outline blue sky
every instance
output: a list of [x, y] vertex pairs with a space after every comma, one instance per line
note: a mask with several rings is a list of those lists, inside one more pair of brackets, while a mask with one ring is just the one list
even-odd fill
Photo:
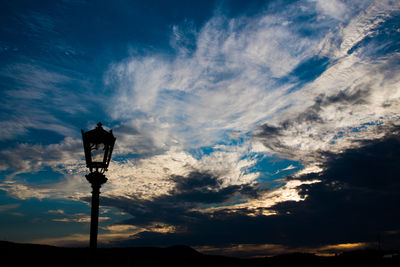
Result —
[[5, 240], [71, 246], [88, 246], [90, 187], [83, 176], [87, 173], [79, 129], [91, 130], [100, 121], [114, 132], [117, 142], [107, 176], [110, 180], [102, 187], [99, 243], [104, 246], [165, 246], [177, 244], [191, 245], [202, 252], [241, 256], [266, 255], [297, 250], [331, 254], [335, 250], [375, 246], [379, 234], [387, 247], [398, 247], [400, 218], [392, 209], [400, 197], [398, 190], [400, 105], [399, 76], [400, 5], [395, 1], [112, 1], [14, 1], [1, 3], [0, 31], [0, 238]]

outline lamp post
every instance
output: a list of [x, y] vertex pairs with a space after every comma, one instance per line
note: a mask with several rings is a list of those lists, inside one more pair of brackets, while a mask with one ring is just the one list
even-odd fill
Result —
[[97, 249], [98, 218], [99, 214], [99, 198], [101, 185], [105, 183], [107, 179], [104, 174], [108, 167], [116, 139], [111, 130], [109, 132], [103, 129], [100, 121], [95, 129], [85, 132], [81, 129], [87, 169], [88, 167], [90, 172], [85, 178], [90, 182], [93, 190], [92, 192], [91, 213], [90, 238], [90, 249]]

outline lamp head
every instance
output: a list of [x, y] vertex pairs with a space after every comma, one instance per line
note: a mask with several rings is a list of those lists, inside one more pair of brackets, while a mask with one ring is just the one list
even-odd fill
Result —
[[113, 134], [111, 129], [109, 132], [103, 129], [102, 125], [99, 121], [96, 128], [92, 130], [85, 132], [81, 129], [86, 162], [87, 167], [89, 168], [90, 172], [98, 172], [103, 173], [107, 171], [116, 139]]

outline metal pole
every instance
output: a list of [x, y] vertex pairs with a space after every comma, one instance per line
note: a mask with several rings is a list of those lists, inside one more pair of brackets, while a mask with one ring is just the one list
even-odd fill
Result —
[[96, 183], [92, 183], [92, 187], [93, 191], [92, 192], [91, 213], [90, 237], [90, 248], [92, 249], [96, 249], [97, 247], [98, 224], [99, 210], [99, 201], [100, 189], [101, 185]]
[[99, 210], [99, 198], [101, 185], [105, 183], [107, 179], [104, 174], [100, 173], [96, 171], [87, 175], [86, 174], [86, 179], [91, 183], [92, 189], [91, 214], [90, 237], [90, 250], [95, 251], [97, 247], [98, 224]]

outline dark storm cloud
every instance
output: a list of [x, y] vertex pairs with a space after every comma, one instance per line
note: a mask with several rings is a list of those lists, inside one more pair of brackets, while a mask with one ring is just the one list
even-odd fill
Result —
[[[209, 203], [207, 197], [216, 201], [223, 201], [232, 197], [235, 191], [242, 192], [247, 190], [242, 187], [233, 187], [228, 190], [221, 190], [218, 197], [207, 188], [217, 186], [216, 178], [202, 173], [192, 173], [189, 178], [181, 179], [175, 176], [176, 181], [181, 181], [173, 195], [146, 201], [133, 201], [125, 199], [105, 199], [104, 204], [118, 207], [130, 213], [134, 218], [123, 222], [124, 224], [145, 225], [150, 222], [159, 222], [177, 226], [178, 232], [165, 234], [152, 232], [143, 232], [135, 239], [124, 241], [115, 245], [163, 245], [178, 244], [222, 246], [232, 244], [282, 244], [295, 247], [357, 242], [376, 242], [379, 236], [387, 241], [383, 245], [390, 246], [396, 236], [388, 234], [399, 230], [400, 216], [397, 211], [400, 198], [400, 138], [395, 135], [381, 139], [365, 142], [362, 147], [348, 150], [340, 154], [328, 154], [323, 173], [305, 175], [300, 179], [321, 179], [320, 183], [299, 186], [300, 193], [307, 196], [305, 201], [296, 202], [292, 201], [282, 202], [270, 208], [279, 214], [272, 216], [249, 216], [248, 210], [229, 211], [217, 211], [212, 214], [198, 212], [191, 209], [201, 203]], [[252, 192], [258, 188], [250, 188]], [[190, 194], [194, 196], [191, 201]]]
[[174, 191], [174, 200], [178, 202], [187, 203], [221, 203], [227, 201], [231, 198], [237, 193], [240, 193], [243, 188], [249, 186], [230, 186], [225, 188], [219, 189], [220, 185], [220, 181], [215, 177], [211, 175], [206, 173], [196, 172], [192, 172], [188, 177], [176, 176], [171, 177], [177, 184], [177, 185]]
[[232, 185], [221, 189], [220, 182], [217, 177], [209, 173], [193, 172], [186, 177], [180, 176], [172, 176], [171, 178], [176, 184], [175, 188], [169, 194], [150, 200], [142, 199], [112, 198], [103, 197], [101, 201], [103, 205], [116, 207], [132, 215], [134, 217], [122, 223], [124, 223], [144, 226], [153, 222], [159, 222], [174, 225], [180, 227], [194, 221], [209, 221], [210, 215], [197, 211], [209, 204], [219, 204], [234, 201], [234, 197], [246, 197], [253, 198], [258, 196], [259, 190], [256, 185]]
[[280, 203], [272, 208], [282, 214], [290, 213], [295, 220], [313, 225], [313, 229], [308, 241], [312, 240], [329, 243], [337, 243], [371, 241], [376, 241], [379, 235], [391, 230], [399, 230], [400, 216], [395, 211], [400, 199], [400, 138], [396, 136], [391, 136], [383, 139], [365, 142], [363, 147], [348, 150], [341, 154], [334, 154], [326, 155], [325, 171], [321, 174], [313, 174], [302, 177], [306, 179], [318, 178], [322, 180], [321, 184], [301, 185], [300, 191], [301, 195], [308, 195], [306, 201], [297, 203], [293, 202]]
[[380, 189], [391, 190], [397, 189], [394, 186], [400, 185], [400, 180], [398, 176], [400, 172], [400, 139], [396, 136], [382, 140], [364, 141], [365, 146], [357, 149], [351, 149], [342, 154], [334, 155], [328, 155], [328, 159], [325, 164], [327, 169], [324, 174], [327, 178], [325, 180], [340, 181], [352, 186], [378, 190]]

